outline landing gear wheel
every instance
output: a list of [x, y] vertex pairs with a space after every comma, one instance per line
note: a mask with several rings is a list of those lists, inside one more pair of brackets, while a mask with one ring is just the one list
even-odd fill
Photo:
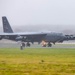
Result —
[[45, 44], [43, 45], [42, 46], [42, 47], [46, 47], [46, 44]]
[[25, 46], [25, 43], [23, 42], [22, 41], [20, 48], [22, 51]]
[[26, 45], [28, 47], [30, 47], [30, 43], [28, 41]]
[[48, 46], [49, 47], [53, 46], [52, 45], [49, 41]]

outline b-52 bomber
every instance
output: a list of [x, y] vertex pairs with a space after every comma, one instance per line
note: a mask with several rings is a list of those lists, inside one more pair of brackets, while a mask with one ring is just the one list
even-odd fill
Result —
[[[3, 28], [3, 32], [5, 33], [1, 33], [0, 36], [0, 41], [2, 39], [6, 39], [16, 41], [21, 41], [22, 47], [27, 45], [27, 46], [30, 46], [30, 41], [32, 43], [36, 42], [40, 43], [43, 42], [42, 46], [45, 47], [47, 47], [45, 46], [51, 47], [53, 42], [54, 45], [56, 42], [60, 42], [61, 43], [66, 40], [75, 40], [75, 36], [71, 35], [64, 35], [63, 33], [49, 32], [27, 32], [17, 33], [13, 32], [13, 31], [6, 17], [7, 16], [3, 16], [2, 18]], [[25, 44], [26, 44], [26, 45], [25, 45]]]

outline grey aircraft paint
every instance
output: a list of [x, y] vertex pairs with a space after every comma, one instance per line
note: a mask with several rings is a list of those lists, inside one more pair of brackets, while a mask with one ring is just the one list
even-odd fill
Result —
[[46, 42], [50, 43], [54, 43], [55, 44], [57, 42], [63, 42], [65, 40], [75, 40], [75, 37], [73, 36], [68, 35], [68, 36], [63, 35], [63, 33], [49, 32], [32, 32], [18, 33], [14, 33], [6, 17], [4, 15], [2, 18], [3, 25], [3, 29], [4, 33], [0, 35], [1, 37], [2, 38], [3, 38], [11, 40], [19, 41], [28, 42], [33, 42], [31, 43], [36, 42], [41, 42], [43, 40]]

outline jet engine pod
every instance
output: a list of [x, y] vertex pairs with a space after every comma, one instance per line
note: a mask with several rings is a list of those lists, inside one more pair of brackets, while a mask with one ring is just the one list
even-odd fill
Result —
[[25, 41], [26, 40], [26, 36], [17, 36], [16, 39], [16, 41]]
[[65, 35], [67, 40], [73, 40], [74, 38], [74, 36], [72, 35]]
[[20, 41], [24, 38], [21, 36], [17, 36], [16, 39], [16, 41]]
[[0, 40], [2, 40], [2, 36], [0, 36]]

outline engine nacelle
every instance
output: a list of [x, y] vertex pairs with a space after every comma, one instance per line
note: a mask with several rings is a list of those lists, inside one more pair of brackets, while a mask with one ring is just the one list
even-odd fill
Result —
[[73, 35], [64, 35], [66, 36], [66, 40], [74, 40], [75, 38]]
[[2, 38], [4, 37], [0, 36], [0, 40], [2, 40]]
[[16, 41], [22, 41], [23, 37], [21, 36], [17, 36], [16, 39]]
[[29, 42], [29, 39], [28, 41], [26, 36], [17, 36], [16, 39], [16, 41], [24, 41]]

